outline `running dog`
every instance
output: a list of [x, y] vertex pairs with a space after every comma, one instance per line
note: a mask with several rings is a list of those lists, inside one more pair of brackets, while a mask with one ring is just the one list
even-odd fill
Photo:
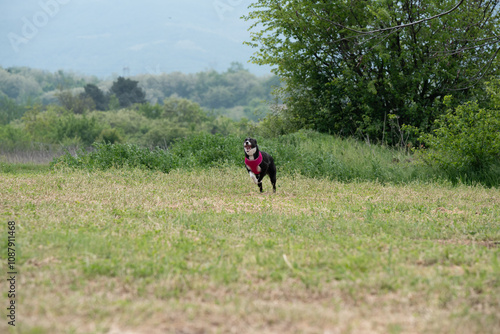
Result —
[[249, 137], [245, 139], [243, 144], [245, 153], [245, 165], [250, 177], [253, 181], [253, 182], [259, 186], [260, 192], [263, 192], [262, 182], [263, 176], [269, 175], [273, 188], [273, 192], [276, 192], [276, 167], [273, 160], [272, 156], [265, 152], [259, 150], [256, 139]]

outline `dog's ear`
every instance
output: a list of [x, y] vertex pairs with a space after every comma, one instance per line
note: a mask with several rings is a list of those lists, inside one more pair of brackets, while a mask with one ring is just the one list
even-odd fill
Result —
[[255, 139], [253, 139], [254, 142], [257, 147], [257, 140]]

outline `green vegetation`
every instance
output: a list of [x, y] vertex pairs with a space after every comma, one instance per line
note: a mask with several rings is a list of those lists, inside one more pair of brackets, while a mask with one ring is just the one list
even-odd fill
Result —
[[366, 139], [392, 145], [399, 142], [399, 133], [390, 127], [389, 115], [398, 115], [401, 124], [410, 125], [428, 133], [436, 119], [445, 112], [444, 97], [451, 94], [458, 105], [473, 100], [484, 101], [484, 83], [499, 75], [498, 56], [500, 22], [499, 1], [480, 2], [474, 1], [407, 0], [403, 1], [371, 0], [366, 1], [258, 0], [251, 5], [253, 11], [245, 18], [252, 24], [249, 45], [257, 49], [253, 61], [258, 64], [273, 66], [273, 70], [285, 83], [280, 95], [288, 107], [282, 111], [300, 128], [307, 127], [323, 132]]
[[[15, 333], [42, 333], [177, 332], [268, 332], [312, 333], [325, 332], [354, 333], [366, 331], [373, 333], [493, 333], [500, 325], [500, 291], [499, 240], [500, 193], [499, 189], [431, 182], [393, 185], [376, 182], [338, 182], [304, 177], [299, 174], [279, 174], [277, 193], [258, 193], [243, 167], [229, 167], [174, 171], [167, 173], [128, 168], [97, 171], [58, 169], [49, 171], [1, 173], [0, 214], [5, 221], [16, 220], [17, 262], [20, 274], [18, 306], [19, 318], [15, 328], [7, 328], [6, 321], [0, 322], [0, 331]], [[6, 252], [1, 252], [1, 260], [6, 262]]]
[[[25, 151], [34, 152], [33, 156], [38, 155], [37, 148], [44, 150], [46, 145], [58, 152], [68, 147], [71, 151], [80, 148], [89, 148], [94, 142], [125, 143], [147, 147], [167, 147], [177, 140], [198, 133], [245, 135], [255, 126], [255, 120], [268, 112], [268, 106], [263, 102], [270, 99], [272, 86], [280, 81], [274, 78], [256, 78], [235, 62], [227, 72], [219, 73], [212, 71], [189, 75], [179, 73], [141, 76], [136, 80], [120, 77], [111, 83], [101, 82], [95, 78], [79, 78], [73, 74], [66, 74], [61, 71], [55, 74], [24, 68], [0, 69], [0, 77], [10, 84], [0, 84], [0, 155], [11, 156], [15, 152]], [[29, 84], [38, 88], [28, 89]]]
[[159, 146], [166, 147], [176, 140], [195, 133], [241, 134], [248, 131], [252, 125], [248, 120], [234, 121], [226, 117], [210, 115], [194, 102], [181, 98], [173, 97], [165, 100], [162, 105], [143, 104], [124, 109], [105, 111], [88, 111], [81, 114], [76, 114], [66, 108], [52, 105], [47, 107], [36, 105], [29, 107], [22, 117], [6, 125], [0, 127], [0, 135], [1, 151], [8, 152], [18, 149], [28, 149], [35, 143], [40, 143], [48, 145], [60, 145], [64, 147], [89, 147], [92, 143], [100, 141], [115, 143], [124, 142], [151, 147]]
[[[313, 178], [322, 178], [341, 181], [373, 181], [383, 183], [402, 184], [415, 182], [424, 183], [441, 180], [445, 182], [473, 184], [478, 182], [488, 186], [496, 186], [500, 185], [499, 161], [492, 162], [489, 169], [483, 169], [481, 173], [471, 174], [457, 173], [453, 170], [444, 169], [416, 160], [411, 152], [374, 145], [369, 145], [352, 139], [347, 140], [310, 131], [300, 131], [293, 134], [259, 140], [259, 147], [273, 156], [280, 174], [293, 175], [301, 175]], [[131, 167], [168, 172], [178, 169], [204, 169], [216, 166], [218, 167], [231, 166], [239, 169], [242, 165], [242, 137], [232, 135], [227, 136], [202, 134], [190, 136], [171, 145], [167, 151], [157, 147], [152, 150], [132, 144], [95, 144], [92, 151], [81, 151], [76, 154], [67, 153], [51, 162], [54, 168], [66, 167], [93, 170], [102, 170], [113, 168]]]
[[[498, 185], [498, 165], [500, 150], [498, 135], [500, 131], [498, 93], [498, 83], [495, 79], [485, 84], [487, 96], [480, 102], [457, 103], [455, 97], [450, 96], [439, 103], [449, 109], [434, 120], [428, 131], [404, 123], [404, 118], [392, 113], [386, 114], [387, 130], [384, 125], [383, 138], [391, 138], [392, 146], [405, 150], [423, 147], [417, 156], [401, 154], [395, 151], [373, 146], [366, 150], [364, 145], [341, 133], [334, 144], [324, 137], [310, 138], [318, 142], [306, 147], [296, 139], [303, 135], [293, 133], [306, 126], [300, 124], [287, 105], [274, 105], [271, 112], [257, 123], [244, 117], [237, 121], [238, 116], [226, 117], [197, 103], [197, 93], [207, 97], [202, 91], [220, 84], [233, 85], [232, 92], [239, 96], [231, 105], [243, 101], [250, 104], [249, 108], [262, 104], [252, 98], [272, 88], [264, 89], [267, 83], [252, 83], [252, 76], [236, 63], [225, 73], [206, 72], [189, 77], [196, 88], [188, 94], [173, 93], [160, 103], [145, 102], [144, 98], [150, 90], [138, 81], [119, 77], [106, 92], [93, 83], [86, 83], [81, 92], [68, 90], [55, 93], [59, 104], [46, 105], [36, 102], [20, 105], [4, 94], [0, 100], [0, 152], [8, 162], [16, 152], [33, 152], [30, 159], [19, 162], [35, 162], [40, 152], [53, 151], [57, 157], [65, 148], [73, 152], [83, 148], [88, 149], [93, 143], [123, 144], [122, 152], [132, 148], [139, 153], [158, 147], [171, 149], [151, 166], [164, 171], [185, 167], [178, 161], [188, 161], [182, 157], [175, 157], [176, 143], [188, 138], [208, 138], [212, 135], [226, 136], [234, 147], [240, 146], [236, 137], [243, 137], [249, 134], [268, 140], [271, 152], [283, 157], [283, 171], [315, 177], [324, 177], [340, 180], [378, 180], [382, 182], [405, 182], [413, 180], [442, 178], [467, 183], [480, 182], [489, 186]], [[161, 87], [182, 91], [187, 77], [172, 74], [138, 79], [153, 83], [162, 82]], [[380, 162], [369, 153], [362, 153], [361, 166], [356, 166], [355, 158], [361, 152], [378, 151], [389, 152]], [[33, 75], [34, 71], [15, 72], [11, 70], [3, 74], [18, 77]], [[80, 85], [86, 81], [68, 80], [68, 85]], [[357, 153], [345, 154], [346, 147], [352, 147]], [[238, 106], [242, 116], [247, 115], [246, 107]], [[371, 143], [373, 138], [368, 135], [364, 141]], [[189, 161], [186, 165], [196, 166], [198, 162]], [[238, 84], [247, 87], [240, 92]], [[81, 164], [84, 155], [81, 151], [79, 155]], [[135, 167], [136, 162], [123, 162]], [[182, 95], [189, 96], [192, 100], [180, 96]], [[128, 160], [120, 157], [119, 162]], [[428, 168], [421, 166], [424, 161]]]
[[[175, 73], [154, 75], [150, 74], [127, 78], [118, 77], [112, 80], [101, 80], [95, 77], [87, 77], [61, 71], [54, 73], [28, 68], [0, 68], [0, 124], [5, 124], [22, 116], [22, 110], [15, 110], [15, 105], [30, 106], [36, 103], [44, 105], [59, 104], [79, 115], [86, 110], [112, 110], [129, 107], [133, 104], [147, 102], [153, 105], [162, 104], [164, 100], [173, 97], [187, 99], [196, 103], [206, 110], [236, 120], [245, 118], [257, 121], [259, 117], [268, 113], [268, 106], [262, 101], [271, 101], [273, 88], [281, 86], [278, 77], [257, 77], [245, 70], [241, 64], [235, 63], [225, 72], [208, 71], [192, 74]], [[9, 119], [5, 120], [4, 113], [8, 115]], [[8, 111], [6, 105], [10, 106]]]
[[464, 105], [458, 106], [455, 110], [451, 109], [436, 121], [436, 128], [432, 134], [423, 134], [421, 140], [432, 148], [423, 152], [423, 157], [430, 164], [435, 164], [445, 170], [453, 170], [464, 173], [467, 172], [481, 172], [488, 169], [497, 164], [500, 157], [500, 109], [487, 109], [479, 108], [477, 102], [471, 102]]

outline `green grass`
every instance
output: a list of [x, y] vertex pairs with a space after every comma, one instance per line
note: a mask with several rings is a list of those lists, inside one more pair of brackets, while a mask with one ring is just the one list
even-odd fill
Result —
[[36, 174], [41, 172], [45, 172], [49, 171], [50, 166], [48, 164], [26, 163], [12, 163], [0, 162], [0, 173], [19, 174]]
[[[292, 172], [278, 174], [278, 191], [272, 195], [269, 179], [264, 180], [265, 193], [260, 194], [242, 166], [236, 168], [224, 161], [219, 168], [172, 169], [169, 173], [138, 168], [112, 168], [92, 171], [60, 169], [39, 171], [35, 173], [1, 173], [0, 214], [5, 221], [15, 220], [18, 227], [18, 260], [20, 269], [18, 326], [10, 333], [104, 333], [125, 331], [162, 333], [227, 332], [263, 333], [493, 333], [500, 327], [500, 190], [493, 188], [414, 180], [404, 183], [384, 183], [373, 181], [342, 182], [308, 177]], [[5, 320], [0, 323], [0, 331], [5, 332], [7, 325]]]
[[[402, 184], [414, 182], [442, 182], [456, 184], [474, 184], [479, 183], [489, 186], [500, 186], [500, 165], [493, 166], [490, 170], [479, 173], [456, 173], [452, 171], [445, 172], [430, 167], [419, 161], [412, 155], [403, 151], [364, 143], [350, 139], [343, 139], [310, 131], [300, 131], [296, 133], [272, 139], [259, 139], [259, 148], [273, 155], [279, 173], [283, 175], [301, 175], [314, 178], [322, 178], [341, 181], [374, 181], [383, 183]], [[134, 145], [126, 144], [96, 144], [91, 152], [81, 151], [75, 156], [68, 153], [54, 160], [51, 165], [55, 169], [67, 167], [90, 170], [105, 170], [109, 168], [117, 168], [128, 167], [169, 172], [177, 169], [190, 170], [224, 166], [242, 166], [243, 162], [242, 143], [243, 139], [236, 136], [223, 137], [218, 135], [198, 134], [174, 143], [167, 151], [157, 148], [152, 150]]]

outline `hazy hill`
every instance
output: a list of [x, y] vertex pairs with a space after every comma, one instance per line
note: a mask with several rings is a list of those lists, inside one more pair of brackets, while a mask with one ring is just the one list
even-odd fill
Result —
[[106, 78], [112, 74], [127, 75], [168, 73], [176, 71], [191, 73], [212, 69], [223, 71], [234, 61], [241, 62], [253, 73], [259, 75], [268, 74], [271, 70], [246, 63], [254, 50], [242, 44], [249, 36], [248, 30], [249, 23], [239, 18], [247, 12], [248, 2], [231, 0], [188, 0], [178, 1], [146, 0], [142, 1], [122, 0], [25, 0], [17, 2], [4, 0], [0, 4], [0, 67], [25, 66], [53, 71], [63, 69]]

